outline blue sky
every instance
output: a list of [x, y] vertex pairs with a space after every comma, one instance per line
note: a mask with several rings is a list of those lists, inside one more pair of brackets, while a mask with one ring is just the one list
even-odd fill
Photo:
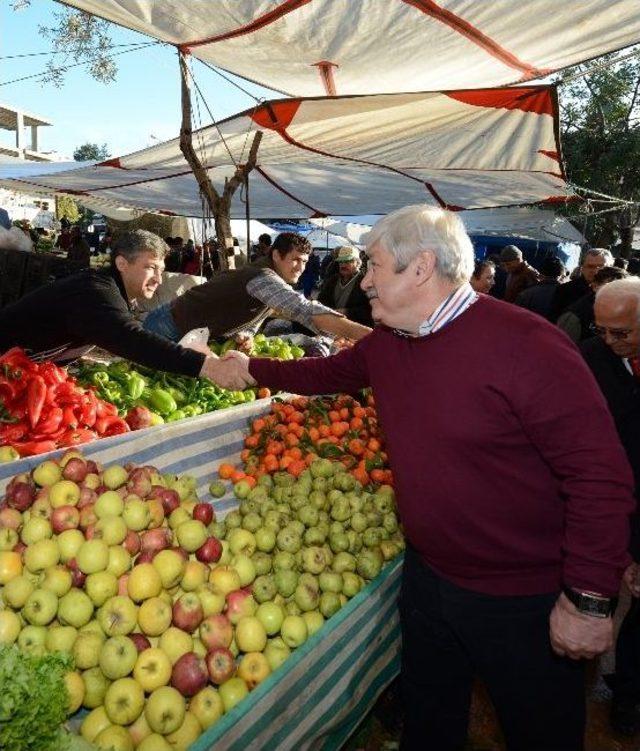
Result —
[[[14, 12], [8, 0], [0, 3], [0, 103], [18, 108], [52, 121], [54, 126], [40, 128], [40, 150], [57, 152], [70, 157], [76, 147], [85, 142], [106, 143], [112, 155], [125, 154], [178, 135], [180, 124], [180, 92], [177, 53], [171, 46], [151, 47], [117, 56], [118, 72], [115, 82], [105, 85], [93, 80], [83, 67], [69, 70], [62, 89], [35, 79], [4, 84], [18, 78], [41, 72], [46, 68], [47, 56], [7, 59], [6, 56], [47, 51], [50, 43], [38, 33], [38, 25], [53, 25], [53, 14], [63, 7], [52, 0], [31, 0], [31, 6]], [[194, 74], [216, 120], [253, 106], [255, 101], [194, 60]], [[125, 44], [150, 41], [147, 37], [112, 25], [113, 44]], [[253, 84], [237, 79], [243, 87], [257, 96], [276, 98], [280, 96]], [[14, 135], [0, 129], [0, 143], [14, 145]], [[211, 122], [201, 105], [203, 124]]]

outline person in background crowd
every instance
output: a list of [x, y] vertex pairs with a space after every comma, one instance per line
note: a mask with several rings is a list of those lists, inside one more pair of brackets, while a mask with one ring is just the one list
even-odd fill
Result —
[[613, 262], [613, 266], [624, 270], [628, 270], [629, 260], [625, 258], [621, 257], [616, 257]]
[[[634, 474], [636, 502], [640, 500], [640, 279], [631, 277], [611, 282], [597, 290], [595, 302], [595, 320], [599, 336], [582, 343], [581, 350], [606, 399]], [[620, 629], [616, 646], [616, 673], [609, 679], [614, 693], [609, 720], [613, 729], [623, 735], [631, 736], [640, 732], [640, 713], [637, 706], [640, 701], [640, 589], [640, 573], [637, 566], [640, 561], [640, 521], [637, 508], [632, 518], [630, 552], [636, 564], [633, 570], [634, 577], [628, 577], [633, 600]]]
[[71, 243], [67, 252], [67, 260], [77, 262], [87, 267], [88, 267], [90, 263], [91, 251], [89, 245], [83, 238], [81, 228], [75, 224], [71, 230], [70, 236], [71, 238]]
[[475, 293], [468, 283], [473, 267], [473, 248], [460, 218], [454, 213], [427, 206], [410, 206], [381, 218], [366, 239], [371, 266], [362, 283], [378, 325], [370, 335], [334, 356], [287, 362], [228, 354], [229, 376], [300, 394], [351, 393], [372, 386], [395, 480], [398, 506], [407, 542], [400, 599], [404, 724], [401, 751], [458, 751], [465, 746], [471, 689], [475, 673], [485, 682], [500, 719], [507, 748], [519, 751], [582, 751], [585, 720], [584, 661], [608, 650], [613, 640], [612, 609], [627, 564], [628, 516], [633, 507], [631, 473], [604, 399], [579, 352], [556, 327], [528, 311]]
[[320, 261], [318, 255], [312, 251], [308, 261], [300, 277], [297, 288], [300, 289], [306, 298], [310, 298], [318, 282], [320, 275]]
[[606, 266], [611, 266], [614, 259], [608, 250], [601, 248], [592, 248], [585, 251], [582, 257], [581, 262], [577, 270], [578, 275], [569, 282], [559, 285], [554, 295], [551, 307], [550, 320], [553, 322], [557, 321], [561, 314], [572, 304], [591, 291], [591, 284], [597, 271]]
[[369, 333], [370, 329], [354, 322], [315, 301], [308, 300], [292, 287], [298, 280], [307, 262], [311, 249], [308, 242], [299, 234], [286, 232], [275, 238], [270, 256], [236, 271], [227, 271], [215, 276], [205, 284], [193, 287], [174, 300], [151, 311], [143, 322], [146, 329], [176, 341], [192, 329], [208, 327], [213, 338], [246, 337], [255, 334], [268, 317], [279, 317], [298, 322], [314, 333], [327, 333], [339, 337], [356, 340]]
[[555, 256], [551, 256], [544, 259], [540, 268], [540, 280], [537, 285], [532, 286], [520, 293], [516, 299], [516, 304], [549, 319], [552, 300], [558, 286], [565, 273], [565, 268], [562, 262]]
[[71, 246], [72, 240], [70, 229], [68, 225], [61, 225], [61, 231], [55, 243], [55, 247], [59, 248], [67, 253]]
[[484, 294], [489, 294], [495, 283], [495, 273], [496, 269], [495, 264], [491, 261], [486, 259], [476, 261], [470, 281], [471, 286], [476, 292]]
[[165, 260], [165, 270], [168, 272], [180, 272], [182, 265], [183, 237], [174, 237], [169, 244], [169, 251]]
[[629, 259], [627, 270], [630, 275], [640, 276], [640, 257], [633, 257]]
[[612, 266], [604, 266], [596, 272], [590, 285], [590, 291], [577, 301], [569, 306], [559, 317], [557, 323], [558, 327], [566, 333], [574, 342], [578, 343], [594, 336], [593, 328], [594, 322], [594, 303], [597, 290], [601, 287], [613, 281], [622, 279], [628, 276], [623, 269]]
[[525, 261], [523, 259], [522, 251], [512, 244], [502, 249], [500, 255], [500, 263], [502, 268], [507, 274], [505, 292], [503, 297], [504, 301], [513, 303], [521, 292], [527, 288], [536, 284], [540, 278], [538, 272]]
[[252, 252], [250, 262], [253, 262], [268, 257], [270, 253], [272, 240], [269, 234], [265, 233], [258, 236], [258, 243], [252, 247]]
[[[113, 354], [151, 368], [192, 376], [218, 377], [229, 368], [208, 353], [187, 349], [143, 329], [133, 314], [138, 298], [151, 299], [161, 281], [167, 245], [156, 235], [142, 229], [120, 234], [114, 244], [111, 269], [104, 271], [87, 270], [41, 287], [12, 304], [0, 309], [0, 353], [15, 346], [23, 347], [33, 358], [67, 361], [77, 358], [97, 344]], [[237, 385], [242, 388], [245, 382], [238, 380]]]
[[336, 259], [338, 269], [337, 273], [327, 278], [324, 282], [318, 295], [319, 302], [343, 314], [348, 318], [369, 327], [373, 327], [373, 321], [371, 315], [371, 306], [365, 293], [360, 286], [364, 275], [360, 269], [360, 259], [358, 249], [348, 246], [339, 247]]

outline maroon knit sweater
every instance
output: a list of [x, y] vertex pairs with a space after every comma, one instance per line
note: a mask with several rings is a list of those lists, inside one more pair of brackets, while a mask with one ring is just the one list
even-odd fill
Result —
[[349, 392], [372, 385], [396, 483], [399, 510], [408, 540], [437, 573], [464, 588], [496, 595], [526, 595], [557, 591], [563, 584], [608, 595], [617, 594], [623, 569], [627, 564], [628, 516], [634, 507], [631, 473], [601, 392], [576, 348], [562, 332], [530, 312], [483, 296], [469, 309], [438, 332], [422, 338], [406, 338], [382, 326], [350, 349], [328, 358], [311, 358], [294, 363], [252, 358], [249, 371], [260, 385], [302, 394]]

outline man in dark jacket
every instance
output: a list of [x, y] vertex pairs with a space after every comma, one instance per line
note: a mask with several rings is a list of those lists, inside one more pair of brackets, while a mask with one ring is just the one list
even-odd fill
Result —
[[[595, 319], [599, 335], [583, 343], [581, 349], [586, 362], [592, 371], [606, 399], [634, 475], [636, 499], [640, 499], [640, 279], [627, 278], [601, 286], [596, 294]], [[640, 558], [640, 526], [637, 512], [632, 516], [630, 552], [636, 564], [636, 577], [628, 582], [634, 598], [620, 630], [616, 647], [616, 673], [612, 680], [613, 696], [611, 711], [611, 725], [618, 732], [625, 735], [633, 735], [640, 731], [640, 713], [637, 707], [640, 700], [640, 584], [638, 574]]]
[[327, 278], [321, 287], [318, 297], [319, 302], [338, 311], [343, 314], [350, 320], [357, 322], [369, 327], [373, 326], [370, 303], [360, 284], [364, 275], [360, 271], [360, 256], [356, 248], [345, 246], [339, 248], [335, 260], [338, 268], [337, 272]]
[[517, 296], [515, 303], [548, 319], [551, 307], [551, 302], [565, 270], [561, 260], [554, 255], [545, 259], [541, 265], [540, 271], [541, 277], [539, 283], [526, 289]]
[[521, 292], [537, 283], [540, 279], [538, 272], [525, 261], [523, 259], [522, 251], [512, 244], [503, 248], [500, 254], [500, 261], [502, 269], [507, 273], [506, 287], [503, 299], [507, 302], [514, 303]]
[[193, 376], [204, 375], [213, 378], [221, 366], [218, 360], [201, 352], [184, 348], [162, 337], [144, 330], [132, 314], [138, 298], [150, 299], [160, 284], [167, 244], [156, 235], [142, 229], [122, 234], [113, 245], [113, 266], [106, 272], [88, 270], [41, 287], [0, 311], [0, 353], [15, 346], [22, 347], [36, 359], [72, 360], [97, 345], [114, 354], [152, 368]]
[[580, 266], [579, 277], [559, 286], [553, 299], [550, 316], [551, 322], [556, 322], [562, 313], [572, 304], [591, 291], [591, 284], [597, 271], [606, 266], [611, 266], [614, 259], [608, 250], [601, 248], [592, 248], [585, 251]]

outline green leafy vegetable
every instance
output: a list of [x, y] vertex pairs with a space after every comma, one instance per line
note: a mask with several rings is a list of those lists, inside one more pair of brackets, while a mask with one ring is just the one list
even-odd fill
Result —
[[64, 674], [72, 669], [72, 658], [68, 655], [59, 653], [36, 656], [21, 651], [15, 646], [0, 646], [0, 746], [1, 751], [67, 751], [69, 744], [69, 737], [62, 727], [67, 715], [68, 695], [64, 681]]

